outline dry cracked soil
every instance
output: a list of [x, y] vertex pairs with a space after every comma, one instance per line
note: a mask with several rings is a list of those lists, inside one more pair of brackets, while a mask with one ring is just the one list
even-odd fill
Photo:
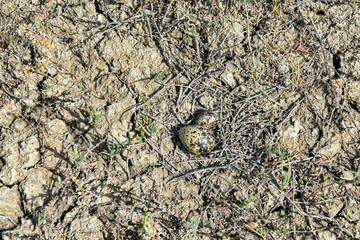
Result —
[[[1, 0], [0, 8], [0, 239], [230, 239], [360, 239], [360, 5], [359, 1], [331, 0], [186, 0]], [[195, 156], [185, 150], [178, 138], [178, 129], [192, 122], [199, 112], [212, 110], [221, 118], [215, 130], [216, 147], [209, 155]]]

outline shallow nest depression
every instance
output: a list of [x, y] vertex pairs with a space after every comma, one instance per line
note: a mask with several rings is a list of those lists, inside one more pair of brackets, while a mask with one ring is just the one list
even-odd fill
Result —
[[[360, 166], [359, 142], [360, 130], [360, 55], [358, 50], [360, 35], [359, 4], [351, 1], [219, 1], [97, 1], [74, 0], [68, 1], [4, 1], [0, 2], [0, 82], [1, 90], [0, 129], [0, 232], [2, 239], [302, 239], [360, 239]], [[211, 109], [221, 117], [216, 130], [216, 147], [208, 156], [195, 156], [187, 152], [178, 139], [178, 129], [194, 121], [197, 113]]]

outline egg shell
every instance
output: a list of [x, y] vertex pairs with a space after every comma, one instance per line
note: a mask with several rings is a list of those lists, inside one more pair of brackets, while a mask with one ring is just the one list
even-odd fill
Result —
[[198, 126], [199, 125], [189, 125], [191, 126], [186, 126], [181, 128], [179, 131], [179, 137], [181, 142], [186, 149], [190, 152], [196, 155], [205, 155], [211, 152], [215, 146], [215, 138], [213, 133], [210, 129]]

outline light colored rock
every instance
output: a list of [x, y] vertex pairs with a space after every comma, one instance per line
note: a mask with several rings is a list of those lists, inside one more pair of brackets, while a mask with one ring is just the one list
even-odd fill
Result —
[[36, 239], [40, 236], [41, 232], [40, 228], [37, 228], [33, 221], [33, 219], [27, 218], [21, 218], [21, 224], [18, 225], [15, 229], [3, 232], [2, 236], [4, 240], [12, 240], [31, 239]]
[[236, 85], [236, 79], [234, 77], [234, 73], [230, 71], [224, 71], [226, 72], [222, 73], [221, 78], [223, 81], [231, 87], [235, 87]]
[[[19, 104], [18, 104], [12, 99], [11, 99], [6, 102], [5, 103], [0, 109], [0, 126], [6, 127], [10, 127], [9, 126], [14, 119], [15, 118], [15, 114], [20, 112], [21, 108]], [[1, 95], [1, 91], [0, 93]]]
[[51, 172], [44, 168], [34, 168], [29, 170], [27, 176], [25, 180], [21, 182], [20, 187], [20, 191], [21, 191], [24, 203], [24, 207], [27, 212], [31, 212], [36, 208], [44, 206], [44, 203], [52, 198], [52, 195], [56, 189], [56, 185], [60, 182], [60, 177], [56, 176]]
[[[349, 95], [350, 99], [355, 105], [358, 111], [360, 111], [360, 81], [351, 81], [351, 83], [349, 85]], [[360, 70], [360, 65], [359, 68]]]
[[97, 217], [93, 216], [87, 216], [89, 217], [77, 218], [71, 222], [70, 229], [70, 231], [75, 233], [78, 240], [79, 239], [90, 239], [97, 240], [104, 239], [103, 230], [104, 227], [102, 223]]
[[46, 126], [48, 131], [45, 143], [46, 144], [45, 159], [46, 166], [49, 167], [57, 168], [61, 165], [58, 163], [64, 162], [64, 158], [60, 157], [59, 158], [59, 154], [64, 154], [68, 152], [67, 145], [74, 140], [70, 133], [65, 122], [61, 120], [57, 119], [49, 119]]
[[336, 134], [332, 134], [334, 135], [325, 140], [322, 139], [320, 143], [322, 147], [318, 150], [318, 153], [323, 155], [326, 156], [333, 156], [340, 152], [341, 150], [341, 141]]
[[215, 99], [208, 94], [205, 94], [199, 98], [199, 103], [207, 109], [213, 109], [216, 102], [216, 99]]
[[4, 230], [6, 229], [10, 229], [16, 226], [19, 222], [19, 218], [23, 217], [23, 212], [21, 208], [21, 201], [20, 194], [18, 190], [17, 187], [19, 186], [15, 185], [11, 188], [4, 186], [0, 188], [0, 229]]
[[301, 132], [304, 128], [304, 127], [298, 119], [295, 119], [292, 124], [284, 131], [283, 136], [283, 141], [282, 139], [283, 146], [287, 148], [290, 152], [299, 150], [298, 143], [300, 139]]
[[337, 239], [335, 234], [330, 231], [326, 230], [324, 231], [320, 231], [318, 234], [318, 239], [321, 240], [335, 240]]
[[351, 200], [348, 204], [348, 205], [344, 212], [344, 216], [351, 222], [358, 222], [360, 219], [360, 206], [355, 200]]
[[38, 138], [34, 136], [28, 137], [31, 132], [30, 128], [24, 130], [26, 126], [25, 122], [19, 119], [16, 119], [11, 126], [12, 131], [4, 132], [4, 136], [11, 135], [11, 137], [6, 138], [2, 143], [2, 147], [0, 150], [0, 156], [4, 161], [4, 165], [0, 172], [0, 181], [7, 185], [11, 185], [15, 184], [24, 179], [28, 168], [33, 167], [40, 159], [40, 155], [38, 150], [40, 145]]
[[160, 86], [159, 84], [151, 80], [157, 80], [161, 81], [161, 79], [156, 79], [157, 74], [165, 73], [168, 69], [165, 63], [163, 63], [163, 58], [158, 49], [145, 46], [136, 39], [129, 35], [121, 37], [114, 33], [110, 33], [108, 41], [105, 41], [100, 44], [100, 50], [107, 58], [112, 60], [111, 64], [122, 72], [127, 72], [124, 76], [124, 81], [134, 86], [136, 92], [141, 96], [148, 96], [154, 93]]
[[343, 208], [344, 204], [342, 200], [343, 199], [336, 199], [329, 208], [329, 216], [332, 218], [336, 216], [342, 208]]

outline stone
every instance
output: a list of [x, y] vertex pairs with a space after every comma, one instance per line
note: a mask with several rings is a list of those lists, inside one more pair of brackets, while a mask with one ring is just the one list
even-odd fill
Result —
[[24, 214], [21, 208], [21, 201], [20, 194], [18, 190], [18, 187], [19, 186], [15, 185], [11, 188], [10, 188], [6, 186], [1, 187], [0, 190], [0, 229], [4, 230], [6, 229], [10, 229], [16, 226], [19, 222], [18, 223], [19, 219], [20, 218], [24, 216]]

